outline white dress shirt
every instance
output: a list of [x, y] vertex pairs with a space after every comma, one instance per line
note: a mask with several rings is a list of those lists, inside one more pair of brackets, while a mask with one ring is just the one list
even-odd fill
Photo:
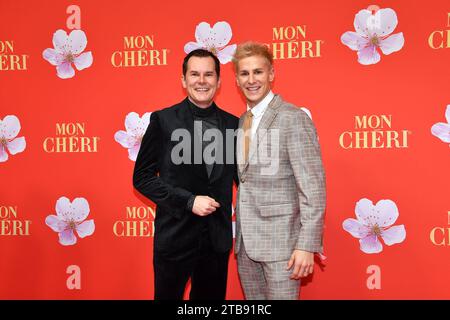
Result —
[[247, 104], [247, 110], [251, 110], [252, 114], [253, 114], [251, 130], [251, 140], [252, 142], [255, 135], [255, 134], [263, 115], [269, 104], [274, 97], [273, 91], [269, 91], [265, 98], [252, 108], [250, 108]]

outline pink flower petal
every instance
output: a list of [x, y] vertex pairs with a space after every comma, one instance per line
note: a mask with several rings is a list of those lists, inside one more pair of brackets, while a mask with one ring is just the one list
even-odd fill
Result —
[[137, 141], [136, 138], [130, 135], [126, 132], [122, 130], [121, 130], [117, 132], [116, 132], [114, 136], [115, 141], [121, 144], [122, 146], [126, 148], [130, 148], [134, 146], [135, 145]]
[[362, 224], [367, 226], [371, 225], [369, 219], [372, 214], [373, 214], [374, 210], [374, 206], [371, 200], [367, 199], [368, 198], [364, 198], [359, 200], [356, 204], [355, 209], [355, 213], [358, 220]]
[[431, 131], [432, 134], [442, 140], [443, 142], [450, 143], [450, 124], [444, 123], [437, 123], [432, 126]]
[[7, 143], [7, 147], [9, 152], [13, 155], [24, 151], [26, 144], [25, 137], [18, 137], [20, 138], [15, 138], [15, 139]]
[[18, 134], [21, 128], [20, 122], [18, 118], [16, 116], [12, 115], [8, 115], [1, 121], [0, 122], [0, 138], [4, 137], [8, 140], [14, 139]]
[[1, 143], [0, 145], [0, 163], [2, 162], [6, 162], [8, 159], [8, 155], [5, 149]]
[[381, 236], [384, 241], [386, 245], [391, 245], [403, 242], [405, 240], [406, 236], [406, 231], [404, 225], [400, 225], [398, 226], [394, 226], [382, 232]]
[[72, 229], [69, 229], [59, 233], [59, 240], [60, 244], [65, 246], [72, 245], [76, 244], [77, 240], [77, 239]]
[[383, 53], [383, 54], [387, 55], [397, 51], [401, 50], [404, 44], [404, 39], [403, 34], [402, 32], [390, 36], [384, 40], [380, 40], [380, 45], [379, 43], [380, 48]]
[[86, 199], [84, 198], [75, 198], [72, 203], [73, 210], [73, 214], [71, 218], [73, 218], [75, 222], [80, 222], [86, 219], [89, 214], [90, 210], [89, 205]]
[[67, 223], [66, 223], [58, 217], [54, 215], [50, 215], [46, 217], [45, 221], [46, 225], [50, 227], [53, 231], [58, 232], [63, 232], [67, 227]]
[[368, 31], [367, 22], [369, 18], [371, 15], [371, 11], [367, 10], [368, 9], [365, 9], [361, 10], [355, 15], [354, 24], [355, 31], [361, 36], [365, 36], [366, 38], [369, 34]]
[[371, 45], [358, 51], [358, 61], [360, 64], [367, 65], [375, 64], [379, 62], [380, 60], [380, 56], [378, 52], [377, 51], [375, 46]]
[[222, 22], [217, 22], [213, 27], [210, 34], [211, 34], [211, 38], [212, 44], [215, 48], [221, 48], [227, 45], [231, 39], [232, 37], [232, 31], [230, 26], [227, 22], [221, 21]]
[[379, 200], [375, 206], [375, 210], [373, 214], [374, 218], [373, 223], [381, 227], [387, 227], [393, 225], [397, 219], [399, 215], [398, 209], [395, 203], [391, 200]]
[[66, 79], [71, 78], [75, 75], [75, 71], [69, 62], [64, 62], [56, 67], [57, 71], [57, 75], [62, 79]]
[[341, 42], [348, 47], [353, 50], [356, 51], [360, 50], [368, 45], [369, 43], [368, 39], [362, 36], [355, 32], [345, 32], [341, 37]]
[[229, 46], [228, 46], [218, 52], [217, 56], [221, 64], [225, 64], [231, 61], [233, 55], [236, 50], [237, 46], [238, 45], [234, 44]]
[[47, 49], [43, 51], [43, 58], [48, 61], [48, 62], [54, 66], [56, 66], [60, 64], [64, 61], [64, 57], [63, 54], [60, 53], [54, 49], [50, 48], [47, 48]]
[[73, 54], [79, 54], [86, 48], [87, 44], [87, 38], [85, 34], [82, 30], [72, 30], [68, 38], [68, 45], [69, 51]]
[[74, 61], [75, 67], [80, 71], [91, 66], [93, 62], [93, 57], [91, 52], [89, 51], [90, 52], [83, 53], [75, 58]]
[[195, 42], [188, 42], [184, 47], [184, 52], [187, 54], [191, 53], [190, 52], [200, 48], [202, 48], [203, 47], [199, 44]]
[[211, 28], [209, 24], [205, 22], [202, 22], [198, 25], [197, 25], [195, 33], [195, 37], [197, 41], [197, 43], [203, 46], [205, 45], [210, 48], [211, 41], [210, 36], [211, 32]]
[[85, 238], [83, 237], [89, 236], [93, 234], [95, 230], [95, 227], [94, 220], [91, 219], [83, 222], [77, 226], [76, 230], [80, 238]]
[[125, 119], [125, 127], [128, 133], [132, 133], [132, 131], [136, 129], [139, 125], [139, 123], [141, 119], [137, 113], [135, 112], [131, 112], [129, 113], [128, 113]]
[[366, 237], [359, 240], [360, 244], [360, 248], [363, 252], [368, 254], [377, 253], [381, 252], [383, 249], [381, 242], [379, 240], [376, 235], [371, 235]]
[[130, 112], [127, 116], [125, 120], [125, 126], [127, 130], [128, 134], [132, 135], [133, 136], [137, 139], [139, 139], [144, 135], [147, 128], [149, 124], [151, 111], [150, 113], [146, 113], [140, 118], [138, 114], [134, 112]]
[[67, 52], [68, 47], [67, 46], [68, 38], [67, 34], [64, 30], [60, 29], [56, 31], [53, 36], [53, 45], [57, 52], [58, 51], [59, 53], [63, 53]]
[[143, 132], [144, 134], [148, 126], [150, 121], [150, 117], [152, 112], [146, 112], [141, 118], [141, 120], [145, 128], [145, 130]]
[[57, 215], [61, 220], [65, 220], [66, 221], [70, 219], [70, 217], [68, 217], [68, 215], [71, 209], [71, 204], [70, 200], [66, 197], [60, 197], [57, 201], [55, 206], [55, 210]]
[[133, 147], [128, 149], [129, 159], [133, 161], [136, 161], [137, 156], [140, 149], [141, 144], [138, 144], [134, 146]]
[[357, 220], [356, 219], [348, 218], [350, 219], [346, 219], [343, 223], [343, 229], [348, 232], [354, 237], [360, 239], [365, 237], [370, 233], [370, 229], [363, 225]]
[[376, 12], [372, 19], [368, 19], [368, 23], [369, 31], [372, 35], [375, 34], [380, 37], [386, 36], [390, 34], [394, 31], [397, 26], [398, 22], [397, 17], [395, 11], [389, 8], [384, 8], [386, 9], [381, 9]]

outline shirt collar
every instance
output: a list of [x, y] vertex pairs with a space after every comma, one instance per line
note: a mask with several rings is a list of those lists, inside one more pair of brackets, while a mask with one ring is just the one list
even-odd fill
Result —
[[262, 115], [268, 106], [271, 101], [274, 97], [274, 95], [272, 91], [269, 91], [269, 92], [263, 100], [262, 100], [256, 105], [252, 108], [250, 109], [247, 104], [247, 110], [251, 110], [252, 113], [254, 117], [258, 117]]

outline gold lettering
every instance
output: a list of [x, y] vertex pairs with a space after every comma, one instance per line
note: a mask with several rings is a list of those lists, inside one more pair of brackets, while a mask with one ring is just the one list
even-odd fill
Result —
[[[113, 232], [116, 236], [120, 237], [124, 236], [124, 228], [123, 226], [124, 222], [122, 221], [116, 221], [113, 226]], [[121, 227], [121, 231], [119, 234], [118, 227], [119, 226]]]
[[[354, 134], [355, 148], [357, 149], [361, 148], [360, 143], [362, 140], [363, 144], [363, 148], [368, 148], [367, 139], [368, 141], [368, 131], [355, 131]], [[362, 134], [362, 138], [361, 136]]]
[[[433, 244], [436, 245], [440, 246], [445, 245], [445, 239], [444, 235], [445, 229], [440, 227], [436, 227], [432, 229], [430, 233], [430, 239]], [[441, 241], [439, 242], [436, 241], [436, 237], [435, 235], [436, 231], [440, 231], [440, 234], [443, 236]]]
[[133, 49], [137, 48], [138, 49], [147, 48], [151, 47], [152, 49], [154, 46], [154, 35], [150, 36], [146, 35], [145, 37], [139, 35], [139, 36], [124, 37], [124, 48], [127, 49]]
[[[285, 59], [284, 52], [284, 47], [283, 43], [273, 43], [272, 47], [272, 51], [273, 53], [274, 59]], [[278, 49], [277, 47], [278, 45]]]
[[[384, 144], [381, 140], [383, 136], [383, 132], [382, 131], [374, 130], [376, 131], [372, 131], [372, 138], [371, 147], [374, 148], [383, 148], [384, 146]], [[381, 144], [376, 144], [379, 143], [380, 143], [381, 141]]]
[[[428, 39], [429, 46], [433, 49], [440, 49], [444, 47], [443, 36], [443, 31], [435, 31], [431, 33]], [[440, 36], [439, 40], [441, 40], [440, 45], [436, 46], [434, 44], [434, 38], [435, 34], [439, 34]]]
[[70, 153], [79, 152], [98, 152], [98, 142], [100, 139], [100, 137], [80, 137], [72, 136], [70, 137], [48, 137], [44, 140], [43, 147], [46, 152], [49, 153], [58, 152], [56, 153], [65, 152], [72, 152]]
[[0, 41], [0, 54], [4, 54], [9, 52], [13, 53], [14, 51], [14, 42], [12, 41]]
[[[345, 132], [343, 132], [340, 136], [339, 141], [342, 148], [347, 149], [352, 148], [353, 144], [352, 143], [352, 133], [347, 131]], [[346, 145], [344, 145], [344, 142], [345, 136], [349, 136], [349, 141], [350, 143]]]
[[10, 235], [15, 236], [17, 235], [22, 236], [26, 236], [30, 235], [30, 227], [31, 221], [29, 220], [19, 221], [21, 220], [0, 220], [0, 236], [8, 236]]
[[306, 57], [306, 52], [307, 50], [309, 54], [308, 57], [314, 57], [314, 53], [312, 49], [312, 42], [310, 41], [303, 41], [301, 42], [302, 46], [302, 58]]
[[[113, 53], [111, 58], [111, 62], [114, 67], [122, 67], [122, 52], [118, 51], [117, 51]], [[119, 59], [119, 63], [117, 63], [117, 56]]]
[[61, 124], [57, 123], [56, 126], [56, 135], [64, 135], [75, 136], [81, 134], [85, 134], [85, 124], [83, 123], [63, 123]]
[[299, 58], [298, 47], [298, 42], [292, 41], [287, 43], [288, 49], [288, 54], [287, 58]]
[[355, 129], [366, 129], [367, 127], [367, 116], [365, 115], [361, 117], [359, 116], [355, 116]]
[[29, 56], [27, 55], [10, 55], [0, 54], [0, 71], [13, 71], [15, 70], [22, 71], [27, 69], [27, 60]]
[[1, 220], [0, 223], [0, 235], [10, 235], [11, 231], [10, 227], [11, 223], [11, 220]]
[[14, 207], [10, 206], [9, 207], [5, 206], [0, 206], [0, 219], [10, 219], [11, 217], [12, 216], [16, 218], [17, 218], [17, 206]]
[[306, 38], [306, 25], [302, 25], [304, 26], [300, 26], [292, 27], [294, 26], [280, 27], [276, 27], [272, 28], [272, 32], [273, 36], [272, 40], [278, 40], [282, 41], [286, 39], [287, 40], [299, 39], [300, 34], [302, 38]]
[[140, 206], [142, 207], [127, 207], [126, 210], [127, 213], [126, 216], [129, 219], [146, 219], [150, 218], [150, 214], [153, 218], [155, 216], [154, 211], [151, 207], [144, 207]]

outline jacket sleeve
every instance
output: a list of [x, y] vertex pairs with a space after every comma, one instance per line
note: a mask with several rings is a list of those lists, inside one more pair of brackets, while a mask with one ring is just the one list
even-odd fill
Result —
[[316, 129], [312, 121], [304, 111], [299, 109], [295, 111], [295, 116], [290, 118], [287, 134], [287, 148], [290, 162], [295, 178], [299, 201], [301, 226], [296, 245], [296, 249], [306, 250], [304, 251], [323, 253], [323, 247], [322, 241], [323, 231], [323, 223], [326, 200], [325, 175], [323, 167], [320, 147], [317, 137]]
[[139, 152], [136, 161], [133, 176], [133, 185], [139, 192], [169, 213], [180, 220], [186, 212], [187, 203], [193, 194], [182, 188], [174, 187], [167, 183], [159, 176], [160, 167], [160, 157], [164, 157], [163, 143], [162, 139], [163, 135], [161, 128], [158, 112], [152, 112], [149, 125], [143, 138]]

